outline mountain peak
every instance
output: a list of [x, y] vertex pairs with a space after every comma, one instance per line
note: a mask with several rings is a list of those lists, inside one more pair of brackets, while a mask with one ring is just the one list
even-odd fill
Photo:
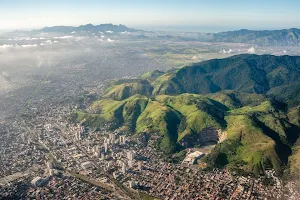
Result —
[[45, 27], [38, 31], [49, 32], [59, 32], [68, 33], [74, 31], [99, 31], [106, 32], [104, 31], [122, 32], [126, 32], [124, 31], [131, 32], [135, 32], [139, 30], [129, 28], [126, 26], [121, 24], [117, 25], [110, 23], [95, 25], [94, 25], [90, 23], [89, 24], [83, 25], [77, 26], [79, 27], [71, 26], [59, 26]]

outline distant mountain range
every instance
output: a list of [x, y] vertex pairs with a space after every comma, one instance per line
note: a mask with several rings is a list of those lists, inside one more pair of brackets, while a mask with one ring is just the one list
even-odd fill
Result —
[[172, 159], [186, 148], [200, 147], [212, 143], [217, 144], [212, 151], [203, 160], [210, 167], [226, 167], [242, 173], [262, 174], [267, 169], [273, 168], [280, 174], [284, 174], [298, 179], [300, 168], [300, 138], [300, 57], [261, 55], [238, 55], [228, 58], [210, 60], [166, 72], [156, 71], [146, 73], [138, 79], [123, 79], [112, 82], [101, 99], [93, 103], [90, 109], [83, 111], [78, 110], [73, 113], [71, 119], [91, 128], [101, 127], [105, 123], [110, 122], [114, 128], [119, 128], [123, 131], [135, 133], [137, 137], [149, 137], [153, 135], [159, 136], [156, 147]]
[[[195, 35], [194, 37], [170, 35], [158, 35], [155, 37], [150, 37], [145, 35], [141, 35], [135, 38], [140, 39], [153, 39], [187, 41], [194, 41], [217, 42], [221, 42], [244, 43], [255, 44], [265, 46], [300, 46], [300, 29], [292, 28], [293, 29], [273, 30], [249, 30], [245, 29], [225, 32]], [[76, 27], [72, 26], [60, 26], [46, 27], [37, 31], [46, 32], [52, 32], [65, 33], [87, 31], [95, 32], [96, 31], [105, 32], [109, 31], [114, 32], [137, 32], [139, 31], [146, 32], [148, 31], [139, 30], [128, 27], [124, 25], [103, 24], [97, 25], [87, 24]]]
[[224, 32], [213, 34], [212, 41], [219, 42], [226, 42], [243, 43], [247, 43], [263, 45], [300, 45], [300, 29], [292, 28], [293, 29], [273, 30], [266, 30], [258, 31], [243, 29], [241, 30]]
[[47, 32], [59, 32], [66, 33], [84, 31], [90, 31], [92, 32], [97, 31], [104, 32], [108, 31], [115, 32], [126, 32], [124, 31], [130, 32], [134, 32], [138, 31], [138, 30], [126, 27], [125, 25], [119, 24], [121, 25], [105, 24], [96, 25], [90, 24], [85, 24], [87, 25], [82, 25], [77, 27], [71, 26], [61, 26], [45, 27], [38, 31]]
[[[257, 31], [244, 29], [240, 30], [224, 32], [217, 33], [199, 34], [194, 33], [194, 34], [189, 33], [192, 36], [176, 35], [161, 35], [151, 39], [172, 40], [175, 41], [191, 41], [214, 42], [221, 42], [238, 43], [242, 43], [253, 44], [261, 46], [300, 46], [300, 29], [292, 28], [294, 29], [272, 30], [267, 30]], [[140, 36], [140, 39], [150, 39], [149, 37], [144, 36]]]

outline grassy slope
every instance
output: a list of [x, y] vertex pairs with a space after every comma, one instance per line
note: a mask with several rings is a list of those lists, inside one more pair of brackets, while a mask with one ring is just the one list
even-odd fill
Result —
[[277, 171], [281, 170], [281, 162], [275, 150], [275, 142], [271, 139], [264, 135], [262, 131], [249, 116], [245, 115], [235, 115], [229, 116], [226, 119], [228, 123], [227, 134], [228, 132], [228, 138], [225, 142], [218, 145], [216, 147], [209, 157], [214, 162], [213, 165], [220, 166], [228, 165], [229, 168], [237, 168], [241, 169], [245, 171], [251, 171], [257, 174], [261, 172], [266, 166], [266, 162], [271, 162], [271, 164]]
[[287, 171], [288, 176], [293, 179], [297, 180], [299, 183], [300, 177], [300, 138], [294, 145], [292, 149], [293, 153], [289, 158], [289, 163]]
[[278, 172], [282, 173], [283, 167], [288, 163], [287, 159], [291, 152], [289, 144], [288, 130], [290, 125], [276, 108], [268, 101], [266, 101], [257, 106], [247, 106], [229, 111], [228, 114], [225, 118], [227, 122], [227, 129], [228, 139], [224, 142], [216, 146], [213, 152], [207, 158], [208, 162], [214, 166], [223, 166], [227, 165], [231, 168], [235, 168], [237, 167], [245, 171], [251, 171], [257, 174], [261, 173], [264, 169], [272, 167]]
[[171, 153], [177, 150], [177, 141], [178, 135], [177, 128], [181, 121], [181, 117], [175, 110], [156, 101], [150, 101], [147, 107], [137, 120], [137, 126], [136, 131], [137, 133], [146, 132], [156, 132], [161, 134], [162, 139], [159, 143], [159, 148], [167, 153]]
[[149, 82], [145, 80], [138, 80], [135, 82], [123, 83], [118, 85], [112, 86], [110, 90], [108, 90], [104, 97], [109, 98], [111, 98], [117, 100], [123, 100], [132, 96], [136, 94], [145, 95], [145, 96], [149, 96], [152, 94], [153, 88]]
[[153, 70], [155, 71], [147, 72], [141, 76], [142, 79], [147, 80], [150, 82], [154, 81], [155, 80], [159, 77], [163, 75], [164, 73], [164, 72], [157, 70]]
[[[300, 178], [300, 140], [298, 137], [298, 139], [293, 146], [292, 150], [293, 152], [293, 153], [289, 158], [289, 163], [287, 171], [288, 171], [289, 178], [292, 178], [299, 182]], [[296, 132], [300, 132], [299, 124], [300, 126], [300, 106], [292, 108], [289, 110], [288, 117], [290, 122], [297, 127], [295, 131]]]
[[[197, 134], [201, 132], [204, 128], [211, 127], [222, 128], [222, 125], [224, 125], [224, 121], [222, 121], [223, 116], [218, 116], [215, 114], [219, 111], [224, 113], [224, 110], [215, 106], [212, 100], [205, 97], [199, 95], [189, 94], [181, 94], [183, 95], [173, 96], [162, 95], [156, 97], [157, 100], [175, 109], [182, 114], [185, 118], [185, 122], [186, 124], [185, 129], [180, 131], [178, 141], [189, 135], [193, 134]], [[224, 106], [223, 109], [227, 109]]]

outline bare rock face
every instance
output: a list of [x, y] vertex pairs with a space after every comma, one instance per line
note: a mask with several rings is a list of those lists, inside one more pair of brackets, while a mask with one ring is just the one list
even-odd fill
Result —
[[227, 131], [223, 131], [220, 129], [218, 129], [218, 136], [219, 138], [218, 143], [220, 143], [227, 139]]
[[185, 147], [190, 148], [194, 147], [195, 145], [206, 146], [208, 145], [220, 143], [227, 139], [227, 132], [213, 127], [207, 127], [209, 128], [205, 128], [199, 133], [194, 134], [188, 137], [186, 137], [181, 141], [181, 145]]
[[199, 135], [200, 135], [200, 141], [204, 146], [207, 143], [220, 143], [224, 141], [227, 137], [227, 132], [222, 132], [222, 130], [221, 129], [217, 129], [213, 127], [209, 127], [202, 130]]

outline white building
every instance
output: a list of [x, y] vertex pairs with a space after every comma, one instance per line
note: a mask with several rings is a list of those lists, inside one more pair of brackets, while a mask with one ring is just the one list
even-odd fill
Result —
[[140, 160], [138, 163], [138, 170], [141, 171], [142, 169], [142, 162]]
[[47, 167], [48, 169], [52, 169], [53, 168], [53, 164], [51, 162], [47, 162]]
[[105, 156], [102, 152], [101, 154], [101, 160], [104, 160], [105, 158]]
[[43, 185], [44, 181], [44, 179], [40, 177], [35, 177], [37, 178], [34, 178], [31, 182], [32, 185], [36, 187], [39, 187]]
[[133, 162], [134, 161], [130, 160], [128, 162], [128, 167], [131, 168], [133, 167]]
[[188, 154], [184, 160], [183, 160], [182, 164], [192, 165], [195, 164], [196, 160], [202, 158], [205, 154], [199, 151], [195, 151], [195, 152]]
[[110, 133], [109, 135], [109, 139], [110, 139], [113, 144], [116, 139], [116, 135], [114, 133]]
[[107, 143], [109, 145], [111, 141], [109, 138], [106, 138], [105, 143]]
[[129, 187], [133, 189], [136, 185], [135, 181], [129, 181]]
[[81, 163], [81, 167], [86, 170], [92, 167], [93, 167], [93, 165], [90, 161], [86, 161], [86, 162]]
[[125, 174], [126, 172], [126, 167], [125, 163], [123, 163], [122, 168], [122, 173]]
[[120, 144], [125, 144], [126, 143], [126, 139], [125, 136], [119, 136], [119, 140]]
[[105, 142], [104, 145], [104, 152], [107, 153], [108, 149], [108, 143]]
[[127, 157], [129, 160], [133, 160], [135, 155], [134, 156], [134, 152], [130, 151], [127, 152]]
[[82, 133], [81, 132], [77, 132], [75, 135], [75, 140], [81, 140], [82, 138]]

